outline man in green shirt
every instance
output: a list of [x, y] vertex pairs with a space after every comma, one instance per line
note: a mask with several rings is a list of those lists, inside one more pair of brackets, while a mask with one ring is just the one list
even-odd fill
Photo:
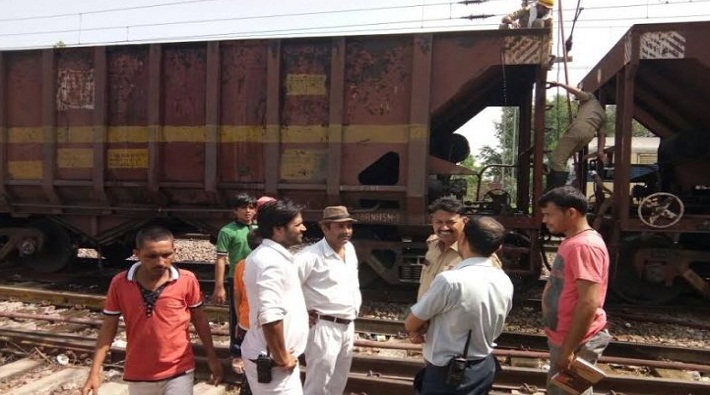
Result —
[[[254, 226], [253, 222], [256, 211], [256, 201], [254, 197], [244, 193], [236, 195], [231, 205], [236, 219], [222, 227], [218, 235], [216, 247], [217, 256], [215, 266], [215, 286], [212, 298], [215, 303], [222, 304], [227, 300], [229, 304], [230, 316], [229, 324], [230, 340], [230, 351], [233, 355], [238, 353], [235, 330], [237, 320], [232, 297], [234, 270], [237, 262], [245, 258], [251, 251], [248, 245], [247, 236]], [[227, 277], [225, 280], [225, 265], [229, 267]]]

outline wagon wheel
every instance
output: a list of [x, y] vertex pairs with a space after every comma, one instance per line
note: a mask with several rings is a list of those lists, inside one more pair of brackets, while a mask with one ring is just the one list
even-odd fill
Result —
[[643, 199], [639, 205], [638, 210], [638, 215], [642, 222], [649, 227], [662, 229], [670, 227], [674, 225], [680, 220], [684, 213], [684, 203], [675, 195], [664, 192], [659, 192], [650, 195]]
[[76, 258], [76, 251], [69, 235], [65, 229], [56, 223], [46, 220], [31, 223], [29, 227], [41, 232], [43, 236], [42, 240], [34, 239], [23, 242], [19, 249], [21, 259], [25, 265], [35, 271], [43, 273], [53, 273], [61, 270], [67, 266], [70, 262]]
[[647, 305], [661, 305], [671, 302], [679, 296], [684, 288], [679, 284], [675, 283], [670, 286], [664, 284], [665, 265], [663, 256], [656, 260], [652, 258], [636, 263], [636, 256], [642, 250], [647, 248], [662, 249], [669, 249], [678, 248], [666, 237], [659, 235], [652, 235], [648, 236], [639, 236], [623, 240], [617, 259], [613, 263], [610, 273], [610, 287], [618, 296], [627, 302], [634, 304]]

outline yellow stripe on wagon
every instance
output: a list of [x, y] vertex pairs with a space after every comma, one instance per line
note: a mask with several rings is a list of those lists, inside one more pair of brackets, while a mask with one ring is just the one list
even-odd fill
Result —
[[[348, 144], [406, 144], [410, 141], [423, 141], [429, 137], [428, 125], [409, 124], [387, 125], [359, 125], [255, 125], [251, 126], [217, 125], [218, 131], [217, 141], [221, 143], [265, 143], [310, 144], [327, 143], [331, 140], [330, 131], [342, 127], [342, 142]], [[202, 143], [209, 142], [206, 125], [199, 126], [154, 126], [159, 132], [155, 141], [159, 143]], [[112, 144], [146, 144], [151, 141], [150, 134], [151, 126], [109, 126], [107, 130], [106, 142]], [[96, 141], [93, 127], [78, 127], [56, 128], [56, 143], [61, 144], [90, 144]], [[42, 127], [13, 127], [8, 129], [8, 143], [41, 144], [46, 142], [45, 131]], [[332, 136], [332, 141], [339, 142], [341, 136]]]

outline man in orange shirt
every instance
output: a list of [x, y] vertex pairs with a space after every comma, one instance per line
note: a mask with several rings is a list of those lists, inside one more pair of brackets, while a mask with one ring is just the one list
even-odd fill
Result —
[[193, 387], [195, 363], [190, 339], [189, 326], [191, 321], [205, 349], [214, 384], [221, 382], [223, 375], [222, 367], [214, 349], [209, 324], [202, 307], [203, 303], [198, 281], [193, 273], [173, 267], [172, 262], [175, 251], [172, 232], [160, 227], [151, 227], [140, 230], [137, 235], [134, 253], [139, 259], [131, 268], [116, 275], [111, 281], [103, 312], [105, 317], [99, 332], [95, 354], [90, 372], [82, 391], [82, 395], [97, 394], [101, 381], [102, 366], [117, 332], [120, 316], [124, 316], [127, 343], [124, 370], [124, 380], [129, 382], [129, 393], [144, 395], [189, 395], [193, 394]]
[[[238, 262], [235, 269], [234, 282], [233, 303], [235, 307], [237, 319], [236, 338], [236, 343], [240, 348], [246, 334], [250, 327], [248, 301], [244, 284], [243, 279], [246, 262], [246, 258]], [[247, 241], [251, 250], [255, 250], [261, 243], [262, 239], [256, 230], [252, 230], [247, 237]], [[244, 374], [243, 365], [243, 361], [241, 358], [241, 349], [239, 349], [239, 354], [234, 357], [232, 361], [232, 367], [236, 374]], [[248, 382], [245, 377], [240, 390], [240, 395], [247, 395], [251, 394]]]

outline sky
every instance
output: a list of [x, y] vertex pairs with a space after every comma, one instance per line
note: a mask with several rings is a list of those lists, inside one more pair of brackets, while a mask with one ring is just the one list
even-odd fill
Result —
[[[474, 30], [497, 29], [501, 17], [521, 7], [521, 0], [489, 0], [479, 4], [463, 4], [458, 0], [360, 0], [356, 2], [339, 0], [124, 0], [120, 2], [104, 0], [0, 0], [0, 50], [50, 47], [60, 42], [67, 46], [181, 41], [250, 38], [319, 36], [454, 30]], [[603, 57], [633, 24], [710, 20], [710, 0], [556, 0], [554, 37], [555, 41], [554, 52], [561, 55], [559, 28], [562, 19], [566, 38], [569, 34], [577, 7], [582, 9], [573, 32], [572, 62], [568, 65], [570, 83], [574, 85]], [[468, 138], [474, 155], [484, 145], [496, 145], [493, 122], [500, 118], [500, 108], [487, 108], [458, 131]], [[547, 74], [550, 80], [566, 80], [562, 69], [558, 64]], [[470, 15], [487, 17], [471, 20], [462, 18]], [[558, 4], [562, 1], [563, 19], [559, 15]], [[550, 90], [548, 96], [558, 93]]]

